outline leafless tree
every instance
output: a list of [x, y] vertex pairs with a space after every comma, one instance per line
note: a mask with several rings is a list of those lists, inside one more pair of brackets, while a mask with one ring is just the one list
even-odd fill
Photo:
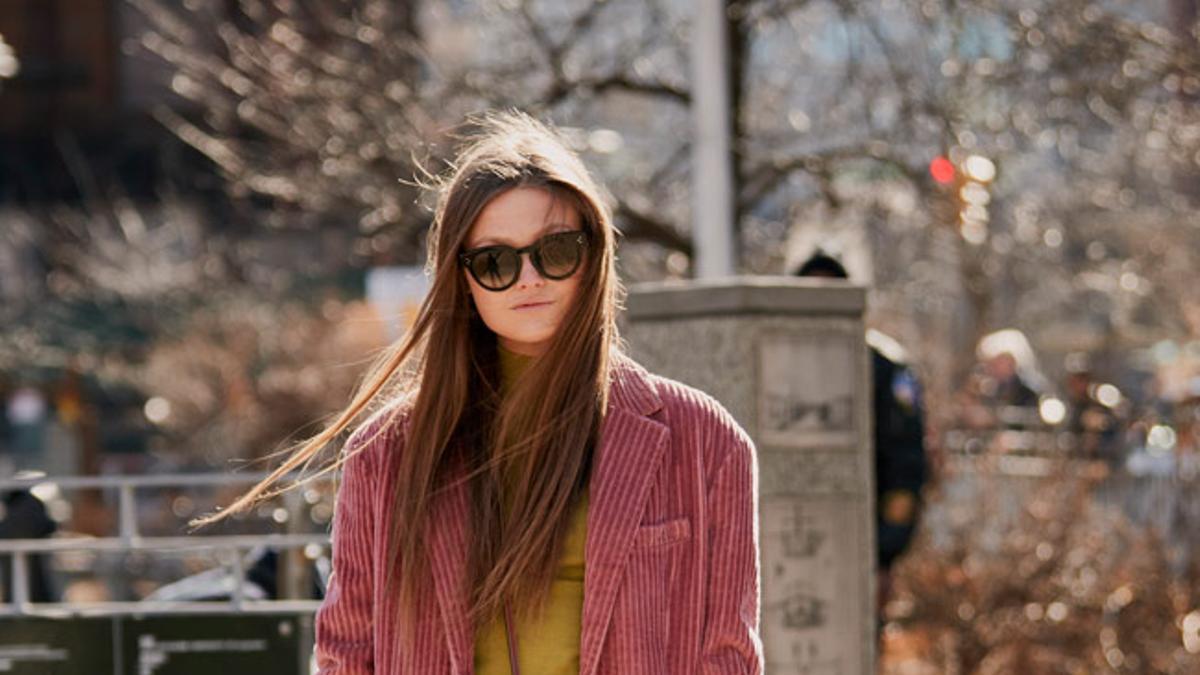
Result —
[[[1119, 12], [1087, 1], [983, 0], [972, 3], [894, 0], [870, 4], [812, 0], [743, 0], [728, 3], [735, 112], [733, 119], [742, 269], [752, 272], [781, 272], [801, 234], [816, 229], [834, 240], [856, 231], [871, 253], [877, 321], [914, 346], [935, 383], [951, 383], [981, 332], [1013, 322], [1034, 332], [1034, 344], [1057, 349], [1065, 334], [1087, 349], [1119, 350], [1153, 335], [1195, 333], [1197, 301], [1184, 277], [1195, 240], [1196, 179], [1200, 127], [1194, 102], [1200, 93], [1195, 32], [1165, 21], [1189, 15], [1186, 2]], [[271, 208], [256, 212], [267, 229], [344, 231], [351, 220], [359, 238], [350, 258], [416, 261], [428, 215], [411, 180], [445, 156], [454, 126], [470, 111], [515, 104], [563, 121], [610, 182], [627, 243], [625, 262], [633, 278], [686, 274], [689, 253], [689, 10], [685, 3], [512, 0], [453, 4], [351, 0], [299, 3], [276, 0], [198, 0], [169, 8], [159, 0], [133, 0], [155, 27], [138, 41], [173, 66], [172, 88], [191, 106], [160, 109], [161, 120], [220, 166], [233, 193], [267, 200]], [[959, 160], [971, 152], [986, 155], [1000, 168], [990, 194], [986, 235], [971, 242], [957, 230], [958, 199], [929, 178], [927, 163], [937, 153]], [[181, 280], [221, 264], [186, 265]], [[117, 261], [108, 271], [148, 270]]]
[[[1121, 14], [1084, 0], [848, 3], [829, 0], [738, 0], [728, 3], [737, 202], [743, 270], [780, 272], [789, 257], [786, 240], [814, 219], [852, 223], [871, 232], [879, 295], [911, 317], [907, 331], [966, 306], [971, 318], [951, 336], [961, 347], [1018, 312], [1034, 324], [1077, 299], [1098, 262], [1138, 257], [1112, 242], [1101, 257], [1092, 223], [1115, 217], [1150, 217], [1177, 231], [1195, 209], [1196, 133], [1197, 57], [1193, 34], [1164, 27], [1167, 9]], [[466, 112], [510, 104], [541, 112], [578, 128], [578, 140], [608, 177], [628, 243], [652, 243], [650, 262], [634, 269], [634, 277], [686, 273], [690, 252], [688, 6], [673, 2], [497, 0], [458, 4], [332, 0], [318, 4], [255, 0], [190, 3], [192, 16], [169, 12], [156, 0], [135, 0], [158, 28], [141, 42], [176, 66], [174, 89], [197, 106], [197, 117], [162, 112], [164, 121], [226, 170], [234, 190], [269, 196], [280, 207], [270, 217], [279, 226], [323, 220], [337, 226], [350, 213], [375, 247], [411, 259], [428, 216], [405, 180], [419, 174], [416, 159], [437, 169], [450, 131]], [[957, 235], [955, 199], [928, 177], [929, 159], [943, 152], [958, 160], [970, 153], [986, 154], [998, 165], [986, 242], [969, 243]], [[1040, 290], [1033, 307], [1025, 307], [1033, 286]]]

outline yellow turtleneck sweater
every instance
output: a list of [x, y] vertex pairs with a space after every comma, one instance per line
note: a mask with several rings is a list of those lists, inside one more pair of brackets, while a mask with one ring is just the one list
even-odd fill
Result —
[[[584, 588], [584, 559], [588, 497], [586, 490], [571, 515], [571, 524], [564, 545], [556, 577], [552, 584], [544, 612], [537, 618], [516, 617], [515, 633], [517, 637], [520, 675], [573, 675], [579, 672], [580, 660], [579, 648]], [[479, 675], [511, 675], [504, 618], [499, 617], [482, 628], [476, 637], [475, 656], [475, 672]], [[526, 371], [533, 358], [499, 348], [503, 392]]]

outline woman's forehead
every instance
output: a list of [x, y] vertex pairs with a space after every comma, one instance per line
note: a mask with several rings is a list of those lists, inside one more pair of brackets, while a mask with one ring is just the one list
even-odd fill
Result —
[[488, 202], [473, 224], [467, 238], [468, 247], [496, 244], [520, 246], [526, 245], [545, 233], [559, 229], [578, 229], [580, 225], [580, 216], [570, 201], [559, 196], [546, 188], [518, 187], [501, 193]]

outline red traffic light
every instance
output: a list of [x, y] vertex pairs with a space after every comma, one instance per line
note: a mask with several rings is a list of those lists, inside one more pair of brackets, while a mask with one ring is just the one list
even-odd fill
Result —
[[932, 160], [929, 166], [929, 170], [932, 177], [937, 183], [945, 185], [953, 182], [955, 178], [956, 169], [951, 161], [943, 156], [938, 156]]

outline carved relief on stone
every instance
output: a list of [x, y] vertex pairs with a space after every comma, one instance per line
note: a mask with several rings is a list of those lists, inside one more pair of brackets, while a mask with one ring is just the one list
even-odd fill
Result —
[[759, 341], [759, 403], [758, 412], [760, 443], [776, 446], [804, 448], [840, 446], [853, 448], [857, 442], [855, 421], [857, 416], [855, 390], [859, 345], [851, 334], [823, 331], [807, 334], [765, 334]]
[[860, 622], [865, 590], [856, 561], [862, 561], [865, 545], [856, 514], [856, 500], [851, 497], [807, 498], [796, 497], [763, 498], [762, 517], [763, 638], [767, 661], [774, 672], [814, 675], [839, 675], [860, 672], [862, 635]]

